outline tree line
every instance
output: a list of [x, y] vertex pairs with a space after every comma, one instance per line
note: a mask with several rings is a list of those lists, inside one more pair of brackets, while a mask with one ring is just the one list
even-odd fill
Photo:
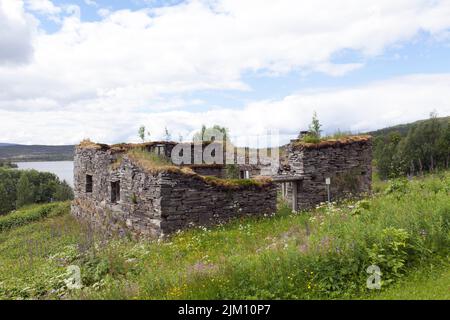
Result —
[[14, 163], [13, 163], [10, 161], [0, 160], [0, 168], [18, 168], [18, 165]]
[[448, 118], [444, 122], [433, 112], [428, 120], [413, 124], [409, 129], [406, 135], [396, 131], [378, 136], [374, 139], [374, 152], [375, 164], [379, 174], [382, 179], [393, 178], [405, 175], [416, 175], [449, 168], [450, 152], [450, 126]]
[[19, 170], [0, 168], [0, 214], [5, 214], [9, 212], [20, 208], [26, 205], [37, 203], [46, 203], [54, 201], [63, 201], [73, 199], [73, 191], [66, 181], [61, 182], [57, 176], [51, 173], [43, 172], [39, 172], [35, 170]]

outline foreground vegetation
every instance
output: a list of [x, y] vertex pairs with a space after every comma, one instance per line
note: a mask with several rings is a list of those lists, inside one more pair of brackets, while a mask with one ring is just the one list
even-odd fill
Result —
[[[329, 299], [352, 298], [362, 299], [421, 298], [448, 298], [444, 289], [450, 285], [448, 276], [450, 237], [450, 173], [444, 173], [420, 179], [392, 181], [384, 184], [378, 183], [375, 188], [379, 193], [365, 200], [318, 207], [315, 211], [293, 214], [283, 205], [275, 216], [256, 219], [245, 219], [211, 229], [199, 229], [182, 232], [163, 242], [138, 242], [128, 239], [103, 239], [87, 226], [79, 223], [67, 214], [50, 218], [0, 232], [0, 298], [79, 299], [156, 299]], [[369, 265], [378, 265], [381, 270], [381, 291], [366, 289]], [[67, 268], [73, 265], [80, 267], [83, 288], [70, 290], [66, 281], [70, 275]], [[433, 295], [434, 282], [441, 284], [435, 290], [443, 294]], [[436, 278], [427, 276], [438, 270]]]
[[428, 265], [422, 266], [403, 279], [386, 290], [368, 295], [367, 299], [392, 300], [450, 300], [450, 265], [443, 263], [434, 264], [430, 262]]
[[0, 231], [4, 231], [28, 224], [35, 221], [41, 220], [48, 217], [53, 217], [61, 215], [67, 213], [68, 209], [67, 203], [50, 203], [52, 204], [40, 205], [35, 205], [29, 206], [19, 211], [10, 213], [10, 214], [4, 216], [0, 216]]

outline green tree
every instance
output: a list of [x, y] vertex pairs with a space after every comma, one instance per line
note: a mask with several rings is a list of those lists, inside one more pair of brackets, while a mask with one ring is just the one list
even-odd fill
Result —
[[12, 210], [16, 209], [17, 190], [17, 183], [20, 177], [20, 171], [16, 170], [4, 169], [0, 168], [0, 183], [4, 188], [6, 192], [6, 200], [4, 197], [2, 201], [2, 206], [6, 212], [12, 211]]
[[374, 140], [375, 147], [375, 151], [374, 151], [378, 172], [381, 178], [393, 178], [401, 175], [404, 171], [403, 155], [402, 154], [399, 147], [400, 143], [402, 140], [401, 134], [397, 131], [391, 132], [388, 136], [378, 137]]
[[438, 159], [442, 166], [446, 168], [447, 170], [449, 167], [450, 153], [450, 123], [448, 123], [442, 126], [442, 127], [440, 136], [438, 142], [437, 140]]
[[17, 208], [19, 208], [25, 205], [34, 203], [35, 198], [34, 195], [34, 190], [33, 186], [30, 182], [29, 180], [26, 172], [24, 172], [21, 176], [18, 182], [17, 189]]
[[431, 113], [430, 119], [412, 125], [405, 136], [402, 136], [400, 132], [395, 132], [388, 135], [376, 137], [374, 141], [374, 154], [380, 177], [384, 178], [395, 177], [406, 174], [421, 174], [425, 171], [434, 171], [443, 168], [448, 168], [450, 155], [450, 126], [448, 120], [439, 119], [435, 113]]
[[165, 134], [164, 132], [165, 137], [165, 141], [171, 141], [171, 134], [168, 129], [169, 128], [165, 127]]
[[2, 183], [0, 183], [0, 215], [4, 214], [10, 211], [10, 205], [8, 204], [9, 198], [8, 200], [8, 195], [6, 189]]
[[224, 127], [218, 126], [220, 125], [215, 125], [211, 127], [207, 127], [203, 125], [200, 131], [195, 133], [193, 137], [193, 141], [196, 142], [206, 141], [219, 140], [223, 142], [230, 142], [229, 138], [228, 129]]
[[30, 170], [22, 171], [11, 169], [0, 168], [0, 214], [12, 211], [25, 204], [36, 203], [46, 203], [55, 200], [67, 200], [73, 197], [73, 192], [69, 185], [65, 182], [61, 182], [56, 175], [46, 172], [39, 172], [35, 170]]
[[310, 132], [315, 138], [320, 139], [322, 130], [321, 129], [322, 125], [321, 125], [316, 112], [314, 110], [312, 121], [309, 127]]
[[74, 198], [74, 194], [72, 189], [66, 181], [64, 180], [57, 186], [56, 191], [54, 195], [54, 200], [57, 201], [62, 201], [71, 200]]
[[141, 142], [145, 142], [145, 126], [141, 126], [138, 131], [139, 138], [143, 141]]

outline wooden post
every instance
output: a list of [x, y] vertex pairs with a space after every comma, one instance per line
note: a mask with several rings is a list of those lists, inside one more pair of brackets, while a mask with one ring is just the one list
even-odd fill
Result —
[[331, 201], [330, 188], [331, 181], [331, 178], [326, 178], [326, 180], [327, 192], [328, 203], [332, 202]]

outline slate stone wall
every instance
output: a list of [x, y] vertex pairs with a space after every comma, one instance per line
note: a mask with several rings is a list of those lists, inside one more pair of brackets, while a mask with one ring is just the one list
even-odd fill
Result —
[[226, 222], [232, 219], [247, 216], [256, 216], [269, 215], [276, 212], [276, 185], [272, 183], [262, 186], [247, 186], [234, 189], [207, 183], [200, 178], [195, 178], [177, 173], [166, 173], [162, 175], [161, 190], [162, 199], [161, 203], [162, 211], [162, 220], [161, 227], [164, 233], [171, 233], [177, 230], [185, 228], [192, 225], [201, 226], [206, 226]]
[[[276, 187], [271, 182], [263, 187], [253, 186], [246, 186], [236, 189], [226, 188], [206, 182], [203, 178], [197, 175], [190, 175], [177, 171], [160, 171], [150, 172], [142, 169], [131, 161], [125, 154], [115, 152], [110, 149], [82, 148], [78, 147], [75, 151], [74, 166], [74, 185], [75, 199], [72, 205], [72, 214], [108, 235], [113, 235], [156, 238], [193, 226], [206, 226], [218, 224], [242, 216], [271, 214], [276, 211]], [[112, 182], [120, 182], [120, 200], [116, 202], [112, 201]], [[92, 176], [92, 192], [86, 192], [87, 175]]]
[[297, 205], [298, 209], [308, 209], [328, 200], [325, 178], [331, 178], [330, 192], [332, 201], [352, 195], [358, 195], [371, 192], [372, 174], [372, 143], [371, 139], [364, 140], [346, 143], [339, 143], [322, 147], [306, 147], [292, 143], [288, 146], [287, 151], [288, 157], [287, 161], [288, 165], [280, 171], [281, 175], [302, 177], [301, 181], [295, 182], [290, 182], [285, 184], [285, 198], [292, 205], [293, 198], [292, 193], [293, 188], [292, 183], [297, 183]]
[[[76, 148], [74, 162], [74, 185], [75, 199], [72, 206], [72, 212], [75, 216], [87, 221], [95, 227], [103, 230], [108, 234], [117, 234], [122, 235], [129, 234], [156, 237], [161, 235], [160, 225], [161, 217], [161, 211], [160, 178], [159, 174], [151, 174], [145, 173], [127, 159], [120, 154], [116, 154], [109, 150], [105, 151], [93, 149]], [[113, 204], [111, 197], [111, 183], [115, 181], [120, 181], [120, 200]], [[86, 175], [92, 175], [93, 187], [91, 193], [86, 192]]]

